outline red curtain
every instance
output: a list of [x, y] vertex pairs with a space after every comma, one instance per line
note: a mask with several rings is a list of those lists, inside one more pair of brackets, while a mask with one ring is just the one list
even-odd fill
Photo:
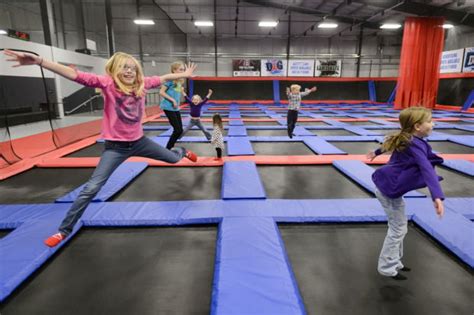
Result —
[[409, 17], [405, 19], [397, 90], [394, 109], [401, 109], [414, 106], [422, 106], [428, 108], [434, 108], [436, 101], [439, 77], [439, 69], [444, 41], [443, 17]]

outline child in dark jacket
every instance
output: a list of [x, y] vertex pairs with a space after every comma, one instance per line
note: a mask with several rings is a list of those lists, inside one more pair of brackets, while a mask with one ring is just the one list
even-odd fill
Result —
[[407, 232], [407, 221], [403, 199], [403, 195], [412, 190], [428, 186], [437, 215], [441, 218], [444, 213], [444, 195], [439, 182], [442, 178], [436, 174], [434, 166], [442, 163], [443, 159], [432, 152], [432, 148], [423, 138], [428, 136], [432, 131], [434, 124], [429, 110], [422, 107], [412, 107], [402, 110], [399, 116], [401, 128], [400, 132], [386, 138], [381, 148], [367, 154], [367, 158], [371, 160], [384, 152], [393, 152], [388, 164], [375, 171], [372, 177], [377, 189], [376, 196], [382, 205], [388, 217], [388, 231], [378, 260], [378, 272], [383, 275], [391, 277], [397, 280], [406, 280], [406, 277], [398, 272], [411, 270], [402, 264], [401, 260], [403, 256], [403, 240]]
[[202, 106], [207, 103], [213, 92], [210, 88], [207, 95], [203, 100], [199, 95], [195, 94], [190, 99], [183, 89], [182, 93], [184, 96], [186, 101], [190, 107], [190, 122], [186, 127], [181, 135], [181, 138], [195, 125], [203, 132], [208, 141], [211, 139], [211, 135], [202, 124], [200, 120]]

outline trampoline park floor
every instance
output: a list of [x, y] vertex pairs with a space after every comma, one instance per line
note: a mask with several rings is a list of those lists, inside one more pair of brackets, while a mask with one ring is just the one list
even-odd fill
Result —
[[[359, 136], [345, 128], [359, 127], [383, 135], [398, 129], [386, 129], [366, 119], [384, 119], [385, 107], [374, 111], [349, 110], [328, 112], [316, 105], [317, 111], [307, 107], [304, 111], [326, 116], [326, 121], [304, 121], [303, 113], [296, 125], [308, 131], [290, 140], [285, 134], [286, 110], [273, 110], [282, 116], [270, 122], [263, 110], [241, 111], [246, 133], [235, 136], [258, 156], [266, 156], [254, 163], [251, 156], [239, 159], [239, 154], [224, 158], [224, 164], [206, 164], [207, 158], [193, 165], [147, 166], [106, 200], [92, 203], [86, 211], [82, 227], [60, 247], [53, 250], [45, 249], [42, 240], [54, 231], [70, 204], [53, 202], [85, 183], [94, 170], [91, 158], [101, 156], [104, 144], [96, 143], [59, 158], [66, 163], [60, 167], [38, 167], [0, 181], [0, 246], [21, 236], [29, 240], [20, 246], [39, 249], [45, 258], [38, 260], [30, 277], [26, 276], [0, 304], [0, 314], [112, 314], [224, 314], [221, 300], [241, 309], [265, 299], [266, 294], [282, 286], [279, 282], [263, 287], [259, 281], [273, 281], [271, 274], [251, 268], [256, 248], [263, 242], [254, 238], [276, 230], [277, 245], [261, 249], [273, 257], [273, 250], [281, 248], [286, 265], [269, 268], [269, 272], [286, 269], [295, 276], [294, 285], [308, 314], [470, 314], [474, 308], [474, 289], [473, 270], [465, 258], [442, 241], [426, 234], [431, 229], [410, 223], [409, 233], [405, 241], [405, 262], [412, 270], [407, 281], [398, 282], [378, 275], [375, 267], [386, 229], [385, 218], [380, 206], [369, 189], [335, 165], [332, 154], [323, 162], [310, 162], [306, 165], [299, 165], [291, 159], [301, 155], [303, 159], [326, 158], [310, 150], [311, 140], [325, 141], [345, 152], [344, 160], [380, 147], [380, 136], [352, 142], [344, 139]], [[473, 177], [444, 167], [437, 167], [437, 173], [445, 178], [441, 184], [449, 201], [473, 197]], [[192, 129], [177, 144], [195, 152], [201, 157], [215, 157], [215, 149], [200, 130]], [[443, 140], [429, 142], [434, 150], [443, 154], [464, 154], [463, 158], [472, 162], [473, 147]], [[37, 209], [39, 213], [24, 226], [37, 222], [48, 226], [48, 230], [30, 235], [22, 230], [24, 218], [8, 221], [2, 211], [16, 215], [17, 206], [19, 215]], [[151, 121], [145, 124], [147, 136], [167, 140], [162, 134], [170, 130], [168, 121]], [[458, 124], [468, 128], [474, 124], [466, 121], [444, 121], [453, 128], [435, 129], [440, 133], [459, 136], [474, 134], [452, 127]], [[411, 198], [409, 211], [433, 212], [427, 189], [422, 189], [428, 204], [421, 205], [424, 198]], [[253, 292], [250, 299], [228, 299], [240, 290]], [[230, 222], [241, 221], [244, 227], [240, 234], [229, 228]], [[229, 185], [241, 193], [238, 198], [225, 198]], [[242, 163], [251, 167], [232, 171], [230, 166]], [[263, 195], [254, 197], [256, 183], [262, 187]], [[242, 249], [251, 253], [244, 259], [235, 255]], [[75, 163], [82, 159], [92, 166], [79, 168]], [[271, 307], [285, 304], [271, 296]], [[341, 208], [341, 212], [327, 217], [325, 213]], [[272, 158], [278, 158], [285, 165], [273, 165]], [[349, 122], [355, 112], [364, 117]], [[328, 121], [339, 120], [344, 124], [331, 125]], [[268, 219], [270, 228], [258, 225]], [[226, 257], [239, 264], [229, 266]], [[211, 131], [210, 120], [204, 124]], [[238, 276], [228, 279], [229, 272]], [[249, 228], [254, 223], [256, 234]], [[300, 212], [315, 214], [302, 216]], [[227, 139], [226, 150], [231, 145]]]
[[452, 258], [447, 251], [413, 225], [409, 224], [409, 230], [404, 242], [404, 264], [413, 270], [404, 273], [409, 279], [401, 283], [377, 274], [377, 259], [387, 231], [387, 224], [344, 224], [296, 225], [280, 224], [279, 228], [308, 314], [352, 314], [356, 315], [403, 314], [470, 314], [474, 308], [474, 282], [472, 272]]
[[209, 314], [210, 307], [217, 227], [213, 226], [201, 226], [197, 227], [119, 228], [85, 229], [78, 233], [64, 251], [62, 250], [9, 298], [9, 303], [0, 308], [2, 314], [166, 314]]

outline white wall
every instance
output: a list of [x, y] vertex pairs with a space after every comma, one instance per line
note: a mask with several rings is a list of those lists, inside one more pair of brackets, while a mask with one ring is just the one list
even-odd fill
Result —
[[[68, 65], [76, 65], [81, 70], [86, 70], [94, 73], [101, 74], [105, 74], [105, 64], [107, 60], [102, 58], [81, 54], [58, 48], [32, 42], [27, 42], [0, 35], [0, 48], [21, 49], [37, 53], [44, 58], [49, 60]], [[58, 111], [62, 118], [62, 99], [83, 87], [78, 84], [63, 78], [45, 69], [44, 74], [46, 78], [54, 78], [57, 92], [57, 98], [56, 102], [59, 104]], [[9, 76], [32, 77], [41, 77], [40, 67], [34, 66], [12, 67], [12, 63], [6, 61], [6, 56], [2, 53], [0, 56], [0, 75]]]

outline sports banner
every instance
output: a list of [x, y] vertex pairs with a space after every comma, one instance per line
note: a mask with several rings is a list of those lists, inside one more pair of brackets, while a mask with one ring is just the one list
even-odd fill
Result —
[[342, 69], [342, 64], [341, 60], [316, 60], [315, 63], [315, 77], [341, 77]]
[[260, 60], [240, 59], [235, 59], [232, 61], [233, 69], [233, 76], [260, 76], [260, 71], [261, 67], [260, 64]]

